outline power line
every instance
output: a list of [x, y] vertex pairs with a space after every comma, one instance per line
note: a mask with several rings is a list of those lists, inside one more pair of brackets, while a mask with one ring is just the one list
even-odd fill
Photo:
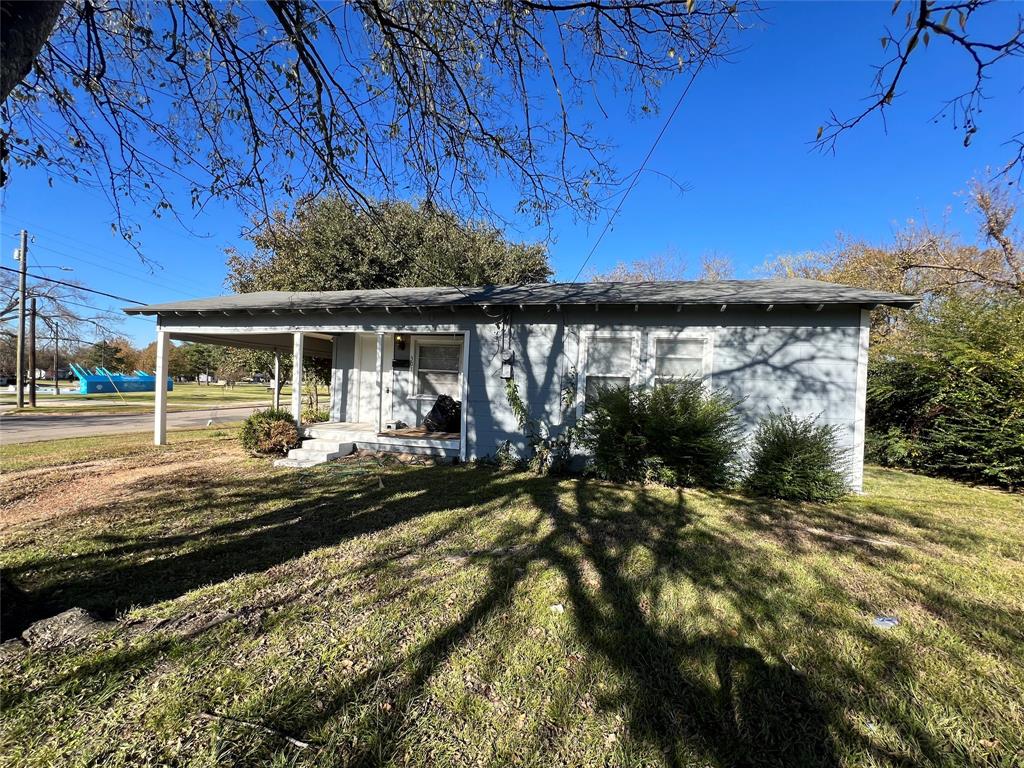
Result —
[[[55, 238], [65, 241], [60, 245], [67, 246], [73, 246], [78, 250], [100, 258], [115, 260], [126, 266], [137, 264], [140, 259], [136, 257], [133, 261], [130, 257], [127, 261], [117, 253], [105, 250], [100, 246], [85, 242], [80, 239], [64, 234], [59, 231], [34, 223], [30, 223], [25, 219], [18, 219], [23, 222], [23, 228], [35, 231], [41, 231], [46, 234], [47, 238]], [[150, 257], [142, 257], [143, 262], [149, 262], [158, 266], [163, 269], [163, 264]]]
[[[114, 314], [118, 310], [107, 307], [101, 307], [71, 300], [63, 297], [55, 297], [43, 295], [39, 295], [36, 297], [53, 303], [60, 306], [65, 305], [88, 309], [98, 312]], [[70, 317], [72, 318], [61, 318], [75, 322], [86, 322], [94, 324], [110, 333], [114, 332], [105, 326], [101, 326], [94, 321], [88, 318]], [[36, 269], [43, 269], [36, 259], [30, 254], [29, 261], [34, 262]], [[141, 317], [140, 319], [155, 322], [154, 318]], [[45, 320], [48, 318], [44, 315], [37, 315]], [[31, 291], [27, 292], [31, 295]]]
[[[63, 298], [55, 298], [44, 296], [39, 296], [39, 298], [50, 301], [55, 304], [60, 305], [67, 305], [94, 310], [94, 311], [107, 313], [116, 314], [118, 310], [107, 307], [100, 307], [70, 300]], [[152, 322], [155, 319], [142, 316], [137, 318]]]
[[602, 230], [580, 267], [572, 281], [574, 283], [578, 281], [580, 276], [608, 232], [613, 221], [620, 211], [625, 201], [637, 183], [645, 168], [680, 108], [691, 87], [710, 56], [710, 52], [717, 42], [729, 19], [728, 14], [712, 39], [689, 79], [653, 143], [612, 213], [606, 221]]
[[[27, 274], [32, 278], [65, 286], [70, 288], [95, 294], [141, 306], [145, 306], [144, 302], [105, 292], [94, 289], [88, 288], [65, 281], [34, 274]], [[19, 270], [4, 266], [0, 266], [2, 270], [18, 274]]]
[[[140, 275], [134, 275], [108, 266], [104, 264], [62, 251], [51, 246], [38, 243], [33, 243], [34, 248], [43, 250], [62, 257], [69, 258], [132, 280], [152, 286], [156, 286], [175, 293], [191, 298], [199, 298], [198, 296], [183, 290], [179, 287], [165, 284], [168, 279], [158, 280], [155, 275], [148, 277]], [[171, 282], [179, 282], [172, 279]]]
[[62, 304], [66, 304], [77, 307], [89, 309], [100, 312], [116, 313], [116, 310], [112, 310], [109, 306], [105, 308], [78, 302], [61, 299], [56, 302]]

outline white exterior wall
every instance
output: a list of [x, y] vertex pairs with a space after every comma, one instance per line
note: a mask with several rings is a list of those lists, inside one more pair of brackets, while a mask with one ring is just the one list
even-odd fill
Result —
[[[513, 309], [506, 342], [515, 354], [514, 375], [532, 416], [557, 432], [573, 414], [561, 407], [562, 392], [585, 367], [586, 336], [590, 333], [632, 334], [637, 340], [634, 363], [636, 380], [649, 380], [651, 339], [659, 334], [682, 333], [708, 337], [711, 347], [709, 385], [723, 388], [743, 402], [738, 406], [746, 433], [751, 434], [760, 416], [787, 408], [800, 417], [815, 416], [837, 427], [840, 444], [849, 457], [850, 484], [859, 491], [862, 480], [864, 390], [866, 381], [867, 312], [854, 305], [827, 306], [817, 312], [813, 306], [777, 307], [715, 307], [613, 308], [586, 306]], [[490, 456], [506, 442], [524, 452], [527, 446], [507, 401], [501, 372], [502, 350], [497, 308], [450, 310], [298, 315], [233, 315], [229, 317], [161, 317], [161, 329], [184, 334], [219, 333], [226, 335], [276, 334], [300, 331], [334, 336], [331, 418], [348, 421], [348, 398], [354, 376], [353, 332], [468, 333], [465, 364], [467, 430], [465, 451], [468, 459]], [[391, 413], [410, 423], [424, 415], [397, 400]], [[389, 380], [400, 399], [408, 371], [395, 370]]]
[[[520, 389], [535, 418], [543, 419], [556, 430], [562, 425], [559, 397], [573, 370], [585, 376], [587, 339], [591, 334], [634, 337], [633, 382], [649, 383], [653, 372], [652, 339], [661, 336], [706, 337], [708, 384], [714, 388], [722, 388], [741, 402], [738, 408], [746, 436], [751, 436], [761, 417], [787, 408], [800, 418], [814, 417], [836, 427], [838, 443], [847, 456], [850, 486], [861, 491], [863, 475], [863, 446], [868, 312], [855, 307], [795, 308], [748, 308], [659, 310], [601, 308], [566, 308], [562, 324], [545, 323], [527, 313], [513, 313], [514, 338], [518, 341], [515, 370]], [[523, 445], [506, 409], [501, 388], [489, 384], [487, 394], [494, 406], [488, 430], [478, 431], [478, 451], [507, 441]]]

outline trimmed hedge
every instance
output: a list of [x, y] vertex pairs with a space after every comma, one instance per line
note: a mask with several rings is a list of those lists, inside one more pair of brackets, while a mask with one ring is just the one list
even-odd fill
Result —
[[799, 419], [787, 410], [780, 414], [772, 414], [761, 420], [753, 439], [748, 471], [743, 483], [744, 489], [750, 495], [796, 501], [833, 501], [849, 493], [844, 467], [844, 459], [837, 445], [834, 425], [817, 425], [817, 418]]
[[580, 426], [580, 444], [590, 452], [590, 468], [598, 477], [619, 482], [653, 482], [671, 486], [719, 488], [733, 483], [740, 442], [739, 422], [734, 410], [737, 402], [721, 390], [708, 391], [698, 378], [689, 378], [661, 385], [650, 389], [611, 388], [604, 391], [589, 405]]
[[292, 448], [297, 447], [301, 441], [298, 429], [291, 414], [284, 410], [271, 409], [253, 412], [243, 423], [239, 436], [243, 447], [250, 452], [265, 455], [284, 455]]

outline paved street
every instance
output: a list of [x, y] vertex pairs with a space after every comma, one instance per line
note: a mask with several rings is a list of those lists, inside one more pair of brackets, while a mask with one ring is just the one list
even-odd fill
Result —
[[[153, 414], [122, 415], [102, 414], [58, 415], [0, 416], [0, 444], [7, 444], [106, 434], [127, 433], [153, 430]], [[168, 413], [168, 429], [184, 429], [205, 427], [211, 419], [217, 425], [241, 420], [259, 408], [251, 406], [220, 406]]]

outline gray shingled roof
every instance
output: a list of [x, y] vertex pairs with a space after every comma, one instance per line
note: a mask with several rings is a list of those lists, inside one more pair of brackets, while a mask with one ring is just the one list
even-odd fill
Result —
[[916, 297], [858, 288], [809, 279], [770, 279], [760, 280], [552, 283], [457, 288], [453, 287], [433, 287], [314, 292], [293, 292], [271, 291], [240, 294], [125, 308], [127, 314], [142, 314], [241, 311], [285, 311], [387, 307], [391, 308], [416, 307], [606, 304], [686, 305], [751, 304], [823, 304], [885, 305], [908, 308], [920, 302]]

